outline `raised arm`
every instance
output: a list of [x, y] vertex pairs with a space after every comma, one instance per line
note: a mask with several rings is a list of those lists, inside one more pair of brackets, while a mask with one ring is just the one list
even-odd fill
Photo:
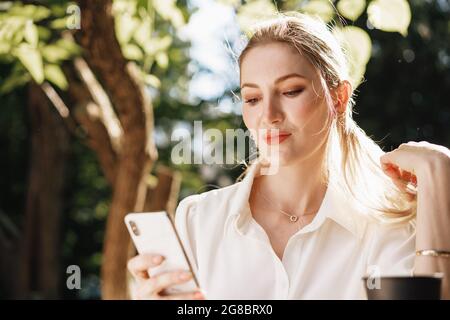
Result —
[[425, 142], [410, 142], [402, 145], [397, 149], [387, 153], [381, 157], [381, 163], [385, 172], [401, 187], [405, 181], [411, 181], [417, 184], [417, 214], [416, 255], [414, 267], [415, 275], [425, 274], [429, 275], [438, 272], [444, 274], [442, 289], [442, 299], [450, 299], [450, 149]]

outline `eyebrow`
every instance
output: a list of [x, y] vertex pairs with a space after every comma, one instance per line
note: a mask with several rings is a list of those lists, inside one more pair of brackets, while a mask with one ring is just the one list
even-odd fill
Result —
[[[290, 78], [297, 77], [306, 79], [306, 77], [297, 73], [291, 73], [280, 77], [277, 79], [276, 79], [274, 83], [277, 84], [280, 82], [281, 82]], [[241, 85], [241, 89], [245, 87], [259, 88], [258, 87], [258, 85], [251, 83], [245, 83]]]

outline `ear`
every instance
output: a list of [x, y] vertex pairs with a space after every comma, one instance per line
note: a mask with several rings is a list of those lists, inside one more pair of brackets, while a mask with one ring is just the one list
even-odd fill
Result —
[[346, 110], [347, 104], [351, 96], [352, 88], [352, 86], [350, 82], [346, 80], [342, 80], [338, 87], [334, 89], [333, 96], [333, 101], [335, 109], [338, 114], [344, 113]]

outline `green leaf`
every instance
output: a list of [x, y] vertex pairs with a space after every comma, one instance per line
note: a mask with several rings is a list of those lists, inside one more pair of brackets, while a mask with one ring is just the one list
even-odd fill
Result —
[[52, 13], [53, 16], [58, 17], [62, 17], [66, 16], [67, 12], [66, 14], [67, 5], [63, 4], [58, 4], [54, 5], [50, 5], [50, 9]]
[[0, 94], [6, 94], [10, 92], [16, 88], [21, 86], [25, 84], [32, 79], [29, 73], [22, 67], [20, 63], [16, 62], [10, 75], [1, 83], [0, 88]]
[[227, 6], [231, 6], [235, 8], [238, 8], [241, 4], [241, 0], [216, 0], [220, 3]]
[[154, 61], [154, 56], [150, 55], [146, 55], [144, 58], [143, 65], [143, 72], [150, 72], [151, 68], [152, 68]]
[[64, 48], [55, 44], [50, 44], [52, 45], [48, 45], [41, 48], [41, 52], [43, 57], [45, 61], [53, 63], [60, 63], [61, 61], [69, 59], [71, 55], [69, 51]]
[[36, 26], [33, 22], [32, 20], [28, 20], [25, 25], [25, 29], [24, 36], [25, 39], [31, 46], [36, 47], [37, 47], [38, 41], [39, 41], [38, 30]]
[[44, 72], [45, 78], [57, 86], [61, 89], [65, 90], [68, 86], [68, 82], [62, 70], [59, 65], [53, 64], [46, 64], [44, 67]]
[[67, 17], [61, 17], [63, 18], [53, 19], [55, 20], [51, 21], [50, 26], [52, 29], [63, 30], [61, 29], [66, 29], [68, 24], [68, 20]]
[[149, 55], [154, 55], [158, 52], [165, 51], [169, 48], [172, 43], [172, 37], [169, 35], [167, 35], [161, 38], [149, 38], [145, 43], [143, 48], [146, 54]]
[[126, 14], [131, 16], [135, 14], [137, 9], [137, 3], [136, 1], [124, 0], [114, 0], [113, 3], [113, 13], [116, 14]]
[[34, 48], [28, 44], [22, 43], [12, 52], [20, 61], [23, 65], [28, 71], [34, 80], [39, 84], [43, 82], [44, 78], [44, 74], [42, 57], [38, 50]]
[[127, 44], [121, 48], [124, 55], [127, 59], [134, 60], [139, 60], [143, 59], [143, 54], [141, 50], [137, 45], [133, 44]]
[[129, 42], [140, 22], [139, 19], [138, 19], [127, 14], [123, 14], [125, 15], [120, 15], [116, 16], [115, 21], [115, 29], [117, 38], [119, 42], [119, 43], [124, 44]]
[[334, 15], [334, 9], [330, 1], [326, 0], [310, 0], [312, 1], [308, 1], [305, 5], [301, 7], [301, 11], [310, 15], [317, 16], [325, 22], [327, 23], [332, 20], [332, 19]]
[[7, 43], [11, 45], [11, 46], [15, 46], [19, 44], [23, 41], [25, 25], [26, 21], [23, 17], [11, 17], [9, 16], [3, 19], [0, 19], [0, 42]]
[[19, 76], [15, 76], [13, 77], [11, 76], [4, 80], [0, 87], [0, 94], [6, 94], [11, 92], [15, 89], [24, 85], [31, 79], [30, 75], [27, 73], [24, 74]]
[[70, 59], [71, 57], [79, 55], [81, 51], [80, 47], [73, 41], [68, 39], [62, 38], [63, 39], [58, 39], [55, 43], [44, 46], [40, 49], [43, 57], [45, 61], [52, 63], [59, 63], [62, 61]]
[[[11, 40], [11, 44], [16, 45], [18, 45], [23, 42], [24, 38], [25, 28], [22, 28], [18, 30], [14, 30], [14, 33]], [[25, 24], [21, 25], [24, 26]]]
[[81, 48], [77, 43], [72, 40], [67, 39], [65, 38], [61, 38], [56, 41], [55, 44], [56, 45], [61, 48], [65, 49], [66, 51], [72, 55], [77, 55], [81, 54]]
[[161, 84], [161, 83], [160, 79], [155, 76], [151, 74], [145, 74], [144, 76], [144, 80], [146, 84], [155, 88], [160, 88]]
[[180, 9], [176, 6], [176, 1], [174, 0], [166, 0], [162, 1], [153, 1], [153, 5], [156, 11], [163, 19], [168, 20], [172, 23], [173, 26], [177, 29], [185, 24], [184, 18], [182, 13]]
[[151, 20], [149, 19], [144, 19], [140, 24], [133, 35], [133, 37], [136, 41], [141, 47], [144, 47], [146, 42], [151, 38], [152, 31], [152, 27]]
[[19, 16], [28, 18], [33, 20], [34, 21], [39, 21], [48, 17], [51, 15], [51, 11], [47, 8], [43, 6], [29, 5], [23, 5], [17, 4], [19, 5], [15, 5], [9, 9], [8, 14], [12, 16]]
[[165, 69], [168, 67], [169, 61], [168, 56], [166, 52], [158, 52], [160, 53], [156, 54], [155, 59], [157, 64], [160, 68]]
[[9, 43], [1, 41], [0, 42], [0, 55], [8, 54], [10, 51], [12, 47]]
[[353, 26], [348, 26], [343, 28], [335, 29], [334, 32], [336, 36], [339, 40], [347, 56], [347, 60], [349, 64], [350, 72], [350, 78], [355, 89], [359, 85], [364, 75], [366, 68], [366, 66], [371, 56], [372, 44], [370, 37], [363, 29]]
[[340, 0], [338, 4], [337, 3], [337, 8], [341, 15], [348, 19], [353, 20], [351, 21], [356, 21], [364, 11], [364, 10], [366, 6], [366, 0]]
[[378, 29], [389, 32], [398, 32], [405, 36], [407, 35], [407, 30], [411, 21], [411, 10], [407, 0], [374, 0], [369, 5], [367, 9], [368, 19], [373, 26]]
[[253, 0], [255, 1], [248, 2], [240, 7], [237, 17], [238, 22], [241, 29], [243, 31], [246, 33], [251, 32], [252, 27], [256, 24], [262, 20], [274, 17], [277, 11], [272, 1], [268, 0]]
[[51, 31], [47, 28], [42, 26], [37, 26], [39, 40], [40, 38], [42, 41], [46, 41], [50, 39], [51, 35]]

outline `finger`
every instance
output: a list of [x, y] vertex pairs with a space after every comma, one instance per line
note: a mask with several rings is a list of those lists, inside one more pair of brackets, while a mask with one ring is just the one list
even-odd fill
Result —
[[393, 182], [399, 190], [406, 193], [407, 189], [406, 191], [406, 184], [403, 180], [399, 179], [397, 179], [393, 178], [392, 180]]
[[128, 261], [127, 267], [130, 272], [135, 278], [140, 279], [147, 279], [150, 277], [148, 273], [148, 269], [155, 267], [159, 265], [164, 261], [164, 257], [160, 255], [156, 254], [142, 254], [134, 257]]
[[408, 171], [399, 169], [396, 165], [388, 163], [389, 164], [382, 164], [382, 169], [384, 173], [390, 177], [393, 181], [397, 179], [399, 180], [394, 182], [398, 188], [402, 191], [413, 195], [413, 199], [410, 201], [414, 200], [417, 192], [416, 188], [417, 186], [417, 176]]
[[414, 170], [413, 165], [415, 162], [414, 160], [415, 154], [414, 150], [410, 150], [410, 148], [400, 148], [393, 151], [386, 153], [380, 157], [380, 162], [383, 168], [389, 165], [394, 167], [401, 168], [405, 170], [414, 174]]
[[202, 292], [200, 291], [194, 291], [192, 292], [184, 293], [167, 295], [165, 296], [160, 296], [160, 299], [165, 300], [205, 300], [205, 298]]
[[417, 186], [417, 176], [408, 171], [404, 170], [402, 170], [401, 173], [401, 179], [408, 183], [413, 184], [411, 185]]
[[408, 172], [410, 171], [402, 170], [401, 175], [401, 179], [407, 182], [410, 182], [411, 181], [412, 173]]
[[418, 196], [414, 195], [416, 194], [406, 193], [407, 199], [409, 202], [413, 202], [416, 198]]
[[192, 277], [192, 273], [181, 270], [177, 271], [169, 272], [162, 273], [146, 281], [142, 284], [141, 293], [144, 295], [152, 295], [159, 294], [167, 288], [171, 286], [189, 281]]
[[407, 200], [411, 202], [415, 200], [417, 195], [417, 189], [416, 191], [414, 187], [411, 187], [409, 183], [401, 179], [397, 179], [393, 178], [391, 179], [396, 186], [401, 192], [405, 193]]
[[381, 166], [383, 170], [395, 169], [395, 170], [399, 169], [399, 167], [393, 163], [387, 162], [388, 163], [383, 163], [380, 157], [380, 160]]
[[402, 170], [401, 174], [401, 178], [405, 184], [405, 188], [407, 193], [414, 194], [414, 196], [417, 192], [416, 187], [417, 189], [417, 177], [408, 171]]
[[400, 178], [400, 171], [396, 166], [390, 165], [384, 165], [383, 168], [383, 172], [391, 178], [393, 179], [397, 179]]
[[405, 171], [403, 171], [402, 174], [402, 179], [409, 185], [415, 187], [413, 188], [417, 187], [417, 177], [413, 174], [409, 172]]

